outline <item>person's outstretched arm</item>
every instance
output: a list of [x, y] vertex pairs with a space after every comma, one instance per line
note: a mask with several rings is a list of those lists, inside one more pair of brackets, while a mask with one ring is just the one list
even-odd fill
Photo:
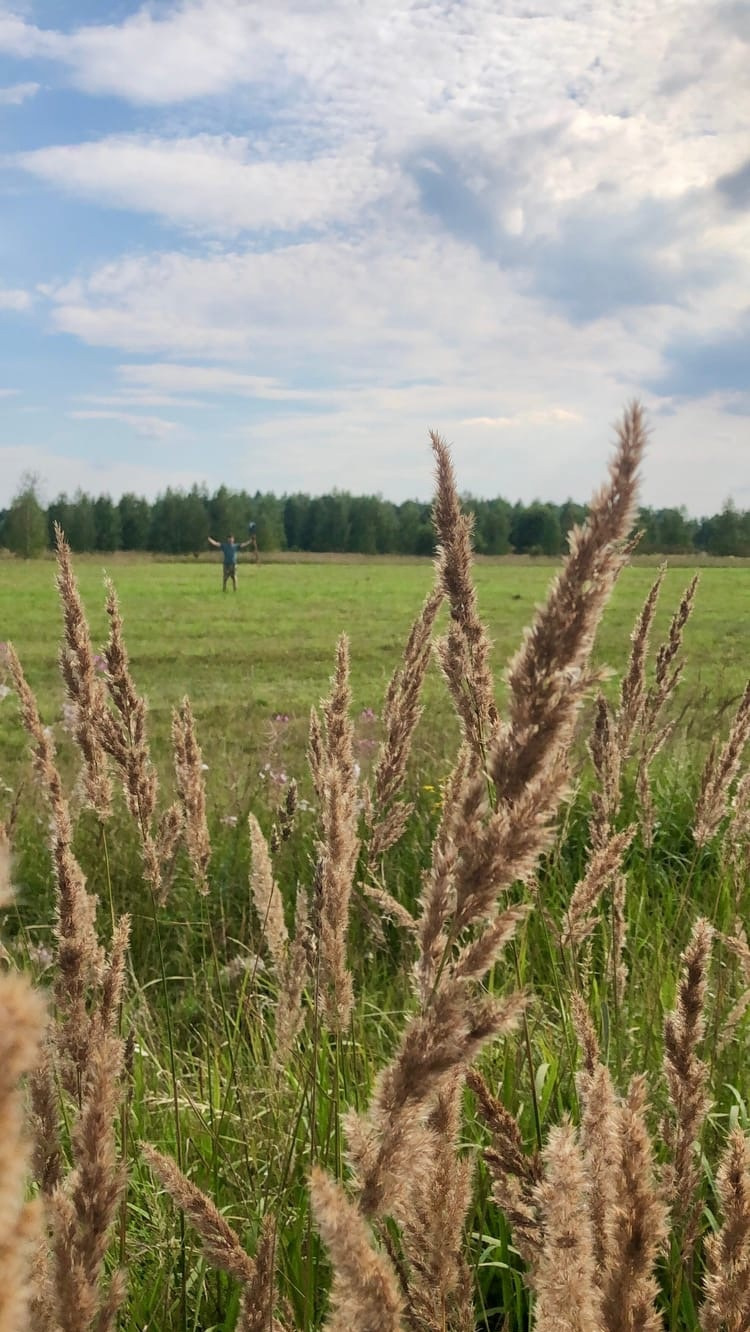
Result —
[[221, 543], [216, 540], [210, 536], [208, 536], [207, 540], [212, 547], [219, 548]]

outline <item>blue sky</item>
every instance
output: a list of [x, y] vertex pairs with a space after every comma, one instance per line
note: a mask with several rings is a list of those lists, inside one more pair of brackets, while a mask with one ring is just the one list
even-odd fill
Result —
[[427, 428], [438, 427], [452, 442], [462, 488], [516, 499], [585, 497], [600, 477], [618, 410], [636, 392], [648, 405], [654, 434], [645, 471], [644, 501], [712, 512], [729, 496], [750, 507], [750, 6], [701, 0], [410, 0], [189, 0], [140, 6], [124, 0], [0, 0], [0, 506], [12, 495], [24, 470], [37, 472], [48, 499], [63, 490], [148, 493], [193, 482], [318, 493], [337, 486], [401, 499], [431, 493]]

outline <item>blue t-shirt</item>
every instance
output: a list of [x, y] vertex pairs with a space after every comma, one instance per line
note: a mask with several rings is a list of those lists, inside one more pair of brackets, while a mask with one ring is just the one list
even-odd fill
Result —
[[221, 542], [221, 547], [223, 554], [223, 561], [225, 566], [233, 566], [237, 564], [238, 554], [240, 548], [239, 543], [227, 542]]

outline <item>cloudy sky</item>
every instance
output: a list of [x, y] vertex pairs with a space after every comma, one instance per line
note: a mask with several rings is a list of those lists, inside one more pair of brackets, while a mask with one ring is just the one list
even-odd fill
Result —
[[438, 427], [452, 440], [462, 488], [516, 499], [586, 497], [600, 476], [618, 409], [635, 392], [646, 400], [654, 429], [643, 498], [653, 504], [683, 503], [695, 514], [717, 509], [728, 495], [750, 507], [750, 4], [733, 0], [189, 0], [141, 5], [123, 0], [0, 0], [0, 506], [28, 468], [39, 473], [48, 499], [62, 489], [146, 493], [194, 482], [319, 493], [335, 486], [402, 499], [431, 493], [427, 428]]

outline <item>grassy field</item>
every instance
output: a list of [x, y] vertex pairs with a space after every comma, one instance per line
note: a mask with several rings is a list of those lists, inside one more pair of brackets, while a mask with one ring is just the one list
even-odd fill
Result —
[[[152, 735], [158, 757], [164, 752], [172, 707], [187, 693], [193, 704], [207, 761], [247, 780], [265, 749], [268, 724], [278, 715], [288, 716], [285, 754], [298, 772], [311, 708], [326, 692], [337, 635], [344, 628], [350, 637], [354, 709], [379, 711], [384, 689], [411, 623], [433, 579], [430, 562], [279, 563], [241, 568], [238, 593], [222, 595], [220, 570], [215, 565], [114, 559], [109, 566], [120, 597], [134, 676], [149, 701]], [[686, 636], [687, 664], [680, 697], [685, 713], [682, 734], [705, 741], [741, 694], [747, 672], [747, 625], [750, 612], [750, 566], [702, 568], [696, 610]], [[56, 660], [61, 623], [51, 562], [0, 562], [0, 639], [14, 641], [47, 722], [60, 722], [61, 690]], [[481, 563], [476, 571], [480, 610], [495, 645], [495, 664], [500, 690], [502, 669], [555, 572], [548, 563]], [[654, 568], [636, 567], [625, 570], [605, 615], [594, 659], [621, 672], [634, 619], [654, 576]], [[425, 686], [431, 718], [441, 724], [422, 727], [421, 748], [439, 767], [455, 747], [456, 728], [443, 684], [433, 668]], [[106, 637], [101, 561], [82, 557], [75, 562], [95, 644]], [[692, 569], [680, 567], [667, 573], [654, 633], [663, 634]], [[7, 774], [20, 760], [25, 742], [6, 702], [0, 709], [0, 739]]]
[[[184, 693], [192, 699], [204, 761], [213, 849], [207, 897], [198, 894], [188, 860], [181, 857], [169, 901], [159, 909], [143, 881], [137, 835], [120, 805], [106, 829], [85, 809], [78, 820], [74, 849], [101, 904], [100, 933], [109, 938], [109, 918], [127, 909], [134, 919], [121, 1031], [132, 1038], [126, 1100], [119, 1118], [118, 1145], [129, 1167], [129, 1191], [110, 1244], [109, 1267], [126, 1266], [130, 1293], [120, 1320], [126, 1332], [219, 1332], [272, 1325], [271, 1317], [239, 1324], [237, 1283], [213, 1271], [141, 1156], [142, 1141], [178, 1157], [187, 1175], [210, 1193], [253, 1254], [264, 1216], [273, 1217], [282, 1325], [308, 1331], [322, 1324], [331, 1274], [309, 1211], [307, 1180], [313, 1163], [344, 1179], [344, 1111], [365, 1109], [376, 1074], [391, 1057], [414, 1006], [410, 939], [355, 895], [349, 941], [356, 999], [348, 1028], [335, 1035], [319, 1025], [316, 996], [308, 989], [303, 1030], [284, 1068], [274, 1063], [274, 1025], [279, 986], [249, 889], [248, 810], [270, 831], [293, 775], [303, 800], [293, 835], [272, 856], [290, 929], [296, 892], [313, 886], [321, 826], [305, 757], [310, 709], [328, 692], [338, 635], [350, 635], [354, 755], [364, 778], [371, 772], [381, 735], [383, 695], [414, 617], [434, 578], [429, 562], [278, 562], [241, 567], [238, 593], [222, 595], [220, 570], [215, 565], [115, 559], [109, 566], [120, 596], [133, 675], [148, 700], [152, 752], [166, 792], [172, 792], [170, 719]], [[685, 672], [669, 711], [677, 727], [655, 768], [656, 823], [652, 845], [639, 830], [626, 857], [627, 989], [618, 997], [611, 970], [612, 908], [606, 893], [590, 941], [573, 950], [556, 937], [589, 856], [592, 774], [584, 754], [594, 704], [585, 703], [577, 740], [573, 792], [561, 811], [556, 845], [542, 858], [532, 893], [537, 909], [519, 931], [512, 958], [495, 965], [486, 981], [487, 995], [508, 996], [519, 984], [532, 994], [524, 1033], [496, 1040], [481, 1066], [515, 1120], [528, 1156], [568, 1114], [579, 1120], [580, 1064], [569, 996], [580, 991], [590, 1008], [616, 1088], [623, 1093], [632, 1074], [648, 1073], [652, 1132], [670, 1103], [661, 1075], [663, 1017], [677, 996], [681, 953], [701, 912], [730, 934], [747, 912], [747, 894], [722, 853], [721, 837], [698, 850], [691, 834], [698, 775], [711, 738], [726, 734], [747, 680], [750, 567], [704, 567], [684, 642]], [[11, 693], [0, 700], [0, 816], [24, 783], [15, 841], [16, 907], [6, 921], [12, 952], [48, 985], [53, 889], [44, 801], [29, 779], [26, 738]], [[460, 1228], [474, 1285], [476, 1326], [518, 1332], [529, 1326], [529, 1298], [519, 1251], [478, 1151], [488, 1138], [469, 1096], [458, 1148], [478, 1163], [471, 1203]], [[424, 686], [425, 712], [417, 732], [405, 789], [415, 808], [402, 840], [378, 862], [376, 878], [410, 910], [417, 900], [441, 813], [444, 782], [456, 752], [459, 728], [445, 685], [433, 663]], [[61, 622], [51, 563], [0, 563], [0, 640], [13, 641], [56, 741], [66, 782], [71, 789], [79, 766], [65, 722], [57, 653]], [[706, 1058], [714, 1099], [701, 1135], [700, 1183], [703, 1231], [719, 1224], [714, 1175], [729, 1122], [747, 1127], [750, 1086], [742, 1044], [717, 1040], [748, 981], [736, 956], [719, 951], [711, 965]], [[502, 669], [545, 594], [553, 569], [540, 563], [480, 562], [475, 570], [480, 612], [495, 646], [493, 662], [502, 711]], [[613, 669], [605, 691], [615, 701], [635, 619], [656, 572], [643, 566], [626, 568], [605, 613], [593, 659]], [[665, 1328], [695, 1330], [704, 1251], [696, 1249], [685, 1277], [681, 1231], [658, 1265]], [[76, 569], [95, 647], [106, 639], [101, 561], [79, 558]], [[682, 566], [665, 574], [651, 645], [661, 643], [692, 569]], [[624, 769], [617, 827], [640, 820], [632, 762]], [[441, 1324], [426, 1321], [423, 1332], [470, 1332], [449, 1301]], [[386, 1249], [397, 1232], [375, 1228]], [[369, 872], [363, 849], [357, 874]], [[526, 896], [517, 882], [510, 900]]]

